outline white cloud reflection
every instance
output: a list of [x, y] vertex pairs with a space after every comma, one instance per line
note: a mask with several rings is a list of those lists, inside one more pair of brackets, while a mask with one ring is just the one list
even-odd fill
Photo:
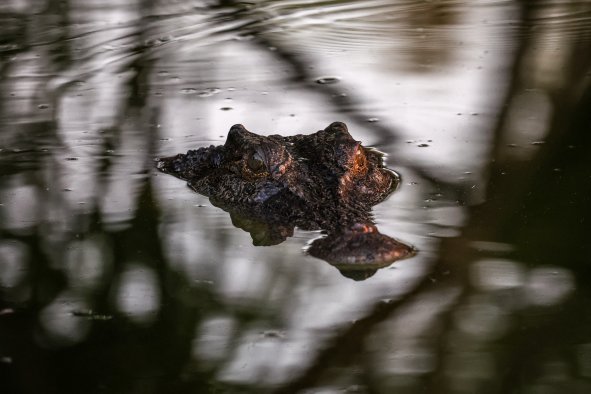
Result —
[[0, 240], [0, 288], [11, 288], [17, 286], [25, 276], [29, 267], [29, 253], [26, 245], [21, 242], [16, 240], [8, 241]]
[[575, 284], [573, 274], [568, 270], [564, 268], [556, 266], [546, 266], [532, 269], [529, 274], [525, 285], [526, 299], [533, 305], [545, 306], [554, 305], [563, 302], [575, 289]]

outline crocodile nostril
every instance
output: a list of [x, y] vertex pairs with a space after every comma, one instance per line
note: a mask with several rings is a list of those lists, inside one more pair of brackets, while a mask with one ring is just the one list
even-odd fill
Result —
[[246, 134], [248, 133], [244, 126], [240, 124], [235, 124], [237, 125], [232, 126], [229, 131], [226, 139], [225, 146], [231, 145], [235, 145], [240, 146], [244, 139]]
[[231, 127], [229, 132], [241, 132], [246, 130], [244, 126], [241, 124], [236, 124]]
[[328, 127], [328, 129], [332, 130], [334, 132], [341, 132], [348, 133], [348, 129], [345, 123], [341, 122], [332, 122]]

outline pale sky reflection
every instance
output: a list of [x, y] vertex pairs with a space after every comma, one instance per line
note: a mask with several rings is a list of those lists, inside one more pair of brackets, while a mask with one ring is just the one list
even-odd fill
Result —
[[128, 264], [126, 271], [122, 273], [114, 290], [114, 300], [118, 310], [134, 322], [142, 324], [150, 324], [156, 317], [157, 313], [161, 307], [161, 298], [158, 281], [155, 273], [149, 268], [140, 264]]

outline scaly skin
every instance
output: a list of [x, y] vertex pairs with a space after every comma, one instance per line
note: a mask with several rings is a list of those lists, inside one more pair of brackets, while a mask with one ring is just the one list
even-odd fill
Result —
[[276, 244], [291, 236], [296, 226], [305, 230], [325, 230], [328, 236], [314, 241], [307, 252], [336, 266], [347, 276], [358, 278], [371, 276], [377, 269], [414, 254], [411, 247], [380, 233], [372, 222], [371, 207], [387, 198], [399, 185], [399, 176], [383, 166], [383, 154], [363, 146], [352, 138], [343, 122], [334, 122], [325, 129], [312, 134], [284, 137], [279, 135], [263, 136], [248, 131], [241, 125], [235, 125], [230, 129], [225, 145], [205, 147], [157, 160], [157, 168], [187, 181], [190, 187], [197, 192], [209, 197], [213, 204], [229, 212], [236, 226], [251, 232], [255, 244]]

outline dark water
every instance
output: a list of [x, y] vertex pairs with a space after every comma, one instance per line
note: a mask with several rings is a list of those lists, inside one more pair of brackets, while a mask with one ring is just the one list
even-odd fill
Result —
[[[5, 0], [0, 5], [0, 393], [591, 393], [591, 274], [591, 3], [587, 1], [241, 1]], [[346, 121], [354, 137], [387, 153], [389, 166], [403, 174], [403, 185], [394, 196], [374, 209], [381, 231], [416, 246], [420, 253], [358, 282], [345, 278], [332, 266], [304, 254], [303, 247], [319, 233], [300, 231], [281, 245], [255, 248], [248, 233], [234, 227], [228, 215], [191, 191], [180, 180], [154, 172], [153, 158], [224, 141], [227, 130], [236, 122], [262, 134], [315, 132], [335, 120]]]

